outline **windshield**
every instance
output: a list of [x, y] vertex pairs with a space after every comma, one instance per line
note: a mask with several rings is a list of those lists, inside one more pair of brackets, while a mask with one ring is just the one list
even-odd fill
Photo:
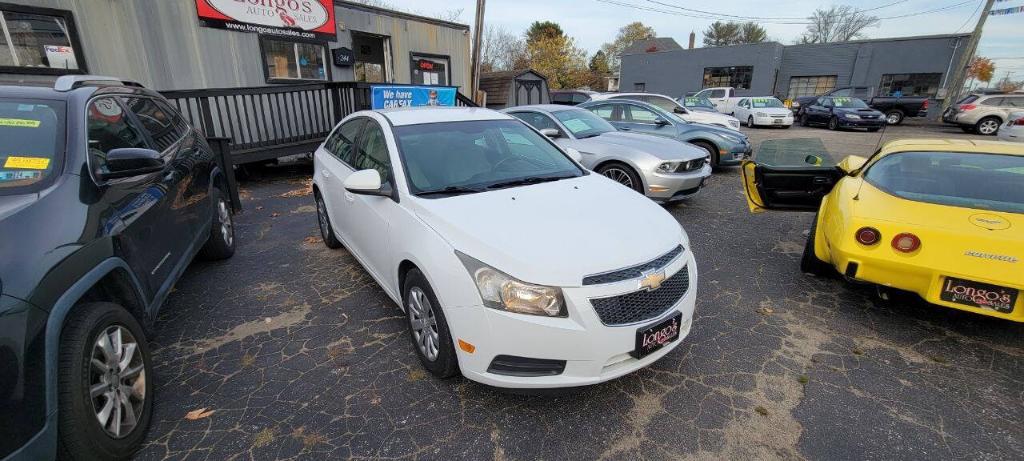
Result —
[[888, 155], [877, 161], [865, 174], [865, 181], [891, 194], [905, 199], [937, 204], [1003, 212], [1024, 213], [1024, 156], [970, 153], [932, 152], [905, 152]]
[[688, 108], [709, 109], [714, 110], [715, 106], [708, 99], [701, 97], [686, 97], [681, 99], [682, 105]]
[[612, 132], [616, 131], [615, 127], [600, 117], [589, 111], [581, 109], [573, 109], [553, 112], [553, 114], [576, 138], [581, 139], [597, 136], [603, 133]]
[[0, 194], [8, 194], [30, 192], [38, 187], [56, 171], [63, 156], [64, 130], [64, 117], [65, 111], [63, 103], [54, 101], [0, 98]]
[[844, 108], [856, 108], [854, 109], [868, 108], [869, 106], [859, 99], [854, 98], [842, 97], [836, 97], [832, 99], [835, 107]]
[[776, 98], [772, 97], [773, 98], [753, 98], [750, 100], [753, 108], [785, 108], [784, 104]]
[[548, 140], [517, 120], [488, 120], [423, 124], [395, 127], [395, 133], [412, 194], [434, 193], [453, 187], [452, 193], [483, 191], [489, 187], [516, 180], [561, 178], [582, 176], [584, 172]]

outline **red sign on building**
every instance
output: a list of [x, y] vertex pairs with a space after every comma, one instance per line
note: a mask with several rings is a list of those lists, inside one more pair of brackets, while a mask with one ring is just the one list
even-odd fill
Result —
[[335, 14], [332, 0], [195, 0], [199, 18], [205, 26], [245, 32], [304, 38], [317, 38], [332, 39], [336, 38]]

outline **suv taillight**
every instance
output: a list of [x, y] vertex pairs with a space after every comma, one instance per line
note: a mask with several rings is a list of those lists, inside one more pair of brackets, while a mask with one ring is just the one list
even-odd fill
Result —
[[975, 109], [977, 106], [973, 104], [962, 104], [958, 107], [960, 111], [969, 111]]

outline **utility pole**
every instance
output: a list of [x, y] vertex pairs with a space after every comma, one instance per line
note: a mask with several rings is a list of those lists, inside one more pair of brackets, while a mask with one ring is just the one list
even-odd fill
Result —
[[479, 87], [481, 63], [481, 47], [484, 22], [485, 0], [477, 0], [474, 30], [474, 35], [472, 47], [471, 78], [471, 93], [470, 98], [475, 101], [479, 101]]
[[947, 87], [947, 94], [942, 106], [943, 112], [959, 99], [965, 83], [967, 71], [970, 64], [975, 55], [982, 33], [983, 27], [996, 0], [986, 0], [986, 4], [979, 18], [974, 30], [969, 39], [968, 44], [962, 55], [958, 66], [955, 70], [955, 77], [951, 85]]

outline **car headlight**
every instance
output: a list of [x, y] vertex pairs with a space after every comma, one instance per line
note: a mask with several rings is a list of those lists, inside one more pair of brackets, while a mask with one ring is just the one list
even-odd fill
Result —
[[845, 117], [849, 119], [860, 119], [862, 118], [858, 115], [854, 114], [845, 114]]
[[718, 136], [728, 141], [735, 143], [742, 143], [743, 139], [737, 136], [731, 135], [730, 134], [718, 133]]
[[567, 316], [561, 289], [557, 288], [532, 284], [520, 281], [463, 253], [456, 251], [457, 255], [468, 271], [477, 287], [485, 306], [514, 313], [555, 317], [563, 317]]
[[663, 173], [671, 173], [676, 171], [679, 166], [681, 162], [663, 162], [657, 166], [657, 171]]

